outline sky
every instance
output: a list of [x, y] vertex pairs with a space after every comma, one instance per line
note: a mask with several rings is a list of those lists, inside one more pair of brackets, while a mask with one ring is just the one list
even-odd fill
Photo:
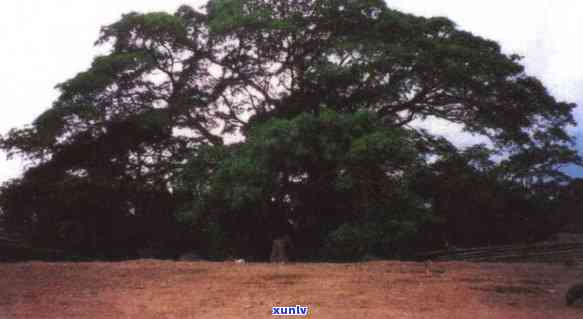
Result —
[[[94, 46], [101, 26], [115, 22], [125, 13], [132, 11], [144, 12], [159, 11], [174, 12], [182, 3], [198, 8], [207, 1], [143, 0], [102, 0], [98, 1], [78, 0], [21, 0], [16, 1], [0, 1], [0, 89], [2, 106], [0, 110], [0, 134], [5, 134], [10, 129], [31, 123], [40, 113], [49, 108], [58, 95], [55, 86], [89, 67], [93, 58], [104, 50]], [[579, 137], [578, 148], [583, 156], [583, 58], [583, 39], [580, 35], [583, 30], [583, 1], [567, 0], [492, 0], [488, 1], [430, 0], [387, 0], [389, 7], [421, 16], [446, 16], [455, 22], [459, 28], [499, 42], [505, 53], [515, 53], [523, 55], [527, 73], [540, 78], [557, 99], [579, 104], [574, 114], [579, 124], [571, 129], [571, 133]], [[431, 130], [442, 134], [462, 144], [472, 143], [476, 138], [461, 134], [455, 127], [439, 122], [428, 123]], [[7, 160], [0, 151], [0, 182], [20, 175], [24, 164], [17, 160]], [[583, 177], [583, 169], [569, 169], [570, 174]]]

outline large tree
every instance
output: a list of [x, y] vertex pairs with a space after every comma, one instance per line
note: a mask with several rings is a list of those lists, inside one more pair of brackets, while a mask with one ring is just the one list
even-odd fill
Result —
[[[488, 136], [496, 150], [506, 157], [503, 177], [531, 185], [553, 182], [566, 177], [558, 169], [563, 165], [580, 161], [565, 128], [574, 123], [571, 112], [575, 105], [554, 100], [539, 80], [524, 73], [519, 56], [502, 54], [499, 44], [459, 29], [447, 18], [422, 18], [392, 10], [381, 0], [351, 1], [330, 0], [326, 1], [211, 0], [202, 12], [184, 5], [174, 13], [127, 13], [117, 22], [104, 27], [96, 44], [110, 48], [107, 54], [97, 57], [89, 69], [57, 86], [61, 93], [55, 103], [29, 126], [12, 131], [1, 139], [2, 149], [25, 156], [34, 165], [22, 180], [7, 186], [12, 190], [40, 184], [33, 192], [37, 204], [25, 210], [31, 215], [52, 216], [56, 211], [47, 210], [47, 201], [56, 201], [63, 196], [77, 198], [76, 204], [60, 209], [59, 213], [70, 216], [87, 215], [87, 231], [95, 233], [112, 206], [118, 215], [168, 217], [190, 198], [198, 200], [192, 206], [201, 207], [200, 186], [216, 198], [229, 199], [244, 206], [218, 207], [224, 211], [250, 205], [242, 211], [257, 211], [259, 203], [278, 198], [279, 212], [262, 211], [264, 225], [251, 230], [262, 233], [291, 216], [294, 193], [322, 232], [326, 227], [353, 227], [355, 221], [345, 213], [324, 228], [321, 211], [335, 207], [337, 199], [323, 185], [346, 173], [348, 163], [358, 163], [369, 176], [369, 194], [352, 184], [348, 198], [362, 197], [356, 201], [344, 201], [340, 205], [364, 205], [365, 197], [374, 194], [400, 194], [399, 200], [384, 204], [381, 199], [374, 204], [380, 215], [417, 206], [415, 196], [397, 190], [414, 182], [412, 168], [419, 169], [448, 152], [457, 152], [456, 148], [410, 125], [417, 120], [442, 119], [462, 125], [466, 132]], [[164, 207], [153, 212], [142, 204], [150, 195], [166, 198]], [[371, 131], [350, 128], [364, 115]], [[402, 178], [396, 185], [389, 180], [374, 182], [374, 174]], [[287, 138], [280, 127], [292, 130], [299, 125], [298, 133]], [[360, 161], [347, 158], [361, 146]], [[224, 146], [233, 138], [242, 137], [242, 143]], [[97, 200], [85, 202], [81, 189]], [[237, 201], [249, 197], [265, 196], [257, 201]], [[365, 158], [371, 152], [380, 157]], [[324, 125], [327, 119], [337, 124]]]

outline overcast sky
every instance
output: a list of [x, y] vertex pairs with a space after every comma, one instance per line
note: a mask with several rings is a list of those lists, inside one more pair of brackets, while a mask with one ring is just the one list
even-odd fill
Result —
[[[181, 3], [197, 7], [203, 5], [207, 1], [143, 0], [102, 0], [98, 1], [76, 0], [2, 0], [0, 4], [0, 88], [3, 104], [0, 110], [0, 133], [4, 134], [11, 128], [27, 124], [48, 107], [57, 96], [54, 86], [88, 67], [93, 57], [101, 51], [93, 46], [101, 26], [115, 22], [123, 13], [132, 12], [164, 11], [173, 12]], [[527, 72], [540, 78], [558, 99], [583, 104], [583, 1], [569, 0], [492, 0], [488, 1], [430, 0], [388, 0], [389, 6], [409, 13], [426, 16], [446, 16], [456, 22], [460, 28], [499, 42], [506, 53], [517, 53], [525, 57], [524, 62]], [[22, 165], [17, 160], [6, 161], [4, 154], [0, 154], [0, 182], [20, 174]], [[573, 134], [580, 135], [579, 148], [583, 152], [583, 108], [579, 107], [576, 114], [580, 126], [573, 128]], [[465, 139], [446, 127], [435, 122], [435, 130], [442, 130], [452, 138]]]

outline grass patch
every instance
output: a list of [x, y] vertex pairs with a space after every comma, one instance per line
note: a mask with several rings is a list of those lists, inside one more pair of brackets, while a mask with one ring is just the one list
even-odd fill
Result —
[[260, 279], [262, 281], [277, 282], [275, 283], [288, 285], [295, 284], [296, 284], [302, 279], [306, 277], [303, 275], [298, 274], [294, 273], [273, 273], [275, 274], [270, 274], [261, 276]]

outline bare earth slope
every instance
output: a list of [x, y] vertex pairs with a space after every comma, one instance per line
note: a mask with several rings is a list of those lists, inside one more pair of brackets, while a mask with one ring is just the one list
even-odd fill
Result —
[[559, 265], [537, 264], [498, 264], [453, 262], [433, 263], [430, 274], [426, 273], [424, 265], [420, 263], [390, 262], [375, 262], [356, 264], [292, 264], [288, 265], [185, 262], [144, 260], [118, 263], [45, 263], [41, 262], [0, 264], [0, 318], [241, 318], [272, 318], [271, 306], [309, 306], [309, 318], [472, 318], [583, 318], [583, 308], [567, 308], [564, 304], [564, 295], [569, 285], [578, 280], [583, 281], [580, 270]]

